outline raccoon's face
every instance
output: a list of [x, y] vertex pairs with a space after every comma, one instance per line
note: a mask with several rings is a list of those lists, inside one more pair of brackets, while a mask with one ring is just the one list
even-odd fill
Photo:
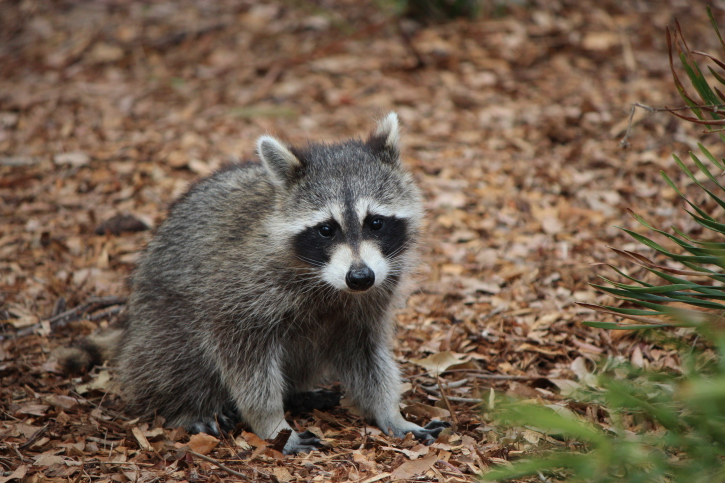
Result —
[[355, 292], [362, 292], [374, 287], [397, 281], [405, 264], [404, 256], [413, 241], [415, 233], [410, 218], [384, 207], [369, 199], [362, 198], [339, 209], [334, 204], [331, 209], [318, 212], [319, 223], [311, 223], [315, 217], [308, 219], [305, 227], [294, 236], [293, 245], [297, 258], [310, 265], [319, 269], [321, 278], [330, 285], [340, 290]]
[[378, 124], [378, 128], [367, 141], [350, 141], [333, 145], [310, 145], [304, 150], [289, 150], [273, 138], [263, 137], [258, 143], [258, 150], [273, 179], [286, 195], [281, 209], [284, 213], [283, 230], [297, 259], [316, 272], [321, 280], [338, 290], [349, 292], [364, 292], [376, 287], [392, 287], [409, 266], [411, 245], [415, 242], [422, 212], [419, 193], [411, 177], [399, 162], [397, 116], [391, 113]]

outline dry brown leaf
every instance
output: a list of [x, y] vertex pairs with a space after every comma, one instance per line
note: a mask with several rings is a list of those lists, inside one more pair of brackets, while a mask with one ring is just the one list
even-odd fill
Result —
[[[151, 445], [146, 437], [143, 433], [138, 427], [134, 426], [132, 429], [132, 433], [138, 443], [140, 448], [145, 451], [152, 451], [153, 449]], [[200, 452], [191, 447], [191, 440], [188, 446], [193, 450], [200, 453]], [[199, 447], [199, 441], [195, 442], [195, 446]], [[207, 452], [214, 448], [212, 446]], [[200, 454], [206, 454], [205, 452]]]
[[16, 410], [15, 414], [22, 414], [36, 416], [45, 416], [46, 412], [50, 407], [49, 405], [45, 404], [28, 403], [23, 405], [18, 409]]
[[64, 458], [53, 453], [58, 451], [53, 451], [44, 453], [35, 458], [33, 465], [36, 466], [51, 466], [57, 464], [62, 464], [65, 462]]
[[95, 390], [107, 392], [111, 389], [112, 383], [111, 376], [108, 370], [101, 370], [94, 379], [92, 379], [89, 383], [76, 386], [76, 391], [80, 394], [85, 394]]
[[0, 476], [0, 483], [6, 483], [13, 479], [22, 480], [25, 475], [27, 474], [28, 468], [26, 465], [21, 465], [15, 469], [12, 473], [7, 476]]
[[373, 483], [377, 481], [379, 481], [385, 478], [391, 477], [391, 473], [385, 472], [384, 472], [377, 475], [365, 479], [360, 483]]
[[244, 440], [252, 446], [257, 448], [269, 446], [271, 444], [266, 441], [260, 438], [254, 433], [244, 431], [241, 436]]
[[392, 472], [392, 480], [408, 479], [425, 472], [426, 471], [431, 468], [438, 458], [436, 454], [431, 454], [423, 458], [416, 460], [406, 461]]
[[278, 466], [273, 468], [272, 472], [278, 480], [285, 482], [290, 481], [294, 478], [287, 467], [282, 466]]
[[220, 441], [215, 437], [211, 435], [204, 433], [199, 433], [191, 436], [188, 445], [191, 450], [201, 454], [206, 455], [214, 449], [218, 445]]
[[86, 153], [80, 152], [69, 152], [67, 153], [59, 153], [55, 155], [53, 159], [55, 163], [61, 165], [65, 164], [77, 167], [88, 165], [90, 161], [90, 157]]
[[78, 407], [83, 401], [73, 397], [66, 396], [54, 394], [53, 395], [47, 396], [43, 398], [44, 401], [56, 407], [66, 411], [70, 411]]
[[466, 362], [466, 357], [463, 355], [456, 354], [450, 351], [444, 351], [422, 359], [411, 359], [410, 361], [424, 368], [432, 374], [435, 375], [443, 372], [450, 367], [454, 365]]
[[424, 404], [420, 403], [416, 403], [404, 407], [402, 411], [405, 414], [411, 415], [420, 418], [437, 419], [450, 417], [450, 413], [448, 410]]

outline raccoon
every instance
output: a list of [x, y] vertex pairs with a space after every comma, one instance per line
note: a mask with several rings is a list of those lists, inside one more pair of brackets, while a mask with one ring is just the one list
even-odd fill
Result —
[[[192, 432], [220, 433], [241, 419], [261, 438], [272, 439], [282, 430], [293, 430], [285, 419], [285, 402], [329, 379], [340, 381], [363, 416], [388, 434], [401, 437], [410, 432], [421, 441], [433, 441], [447, 424], [436, 420], [425, 427], [406, 421], [399, 412], [400, 374], [390, 350], [394, 335], [393, 309], [403, 296], [402, 286], [413, 269], [422, 216], [421, 195], [413, 179], [400, 162], [398, 115], [391, 113], [381, 120], [366, 140], [354, 139], [335, 144], [311, 143], [301, 149], [288, 147], [273, 137], [264, 135], [257, 140], [259, 162], [230, 166], [198, 182], [170, 208], [169, 215], [143, 253], [133, 277], [127, 319], [115, 356], [123, 392], [131, 410], [139, 414], [160, 414], [171, 426], [185, 426]], [[283, 453], [307, 452], [320, 442], [311, 432], [291, 432]]]

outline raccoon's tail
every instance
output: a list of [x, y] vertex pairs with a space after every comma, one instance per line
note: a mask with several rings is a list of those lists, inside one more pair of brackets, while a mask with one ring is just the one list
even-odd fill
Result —
[[124, 333], [124, 328], [109, 328], [98, 332], [84, 339], [74, 346], [60, 349], [56, 353], [60, 367], [66, 372], [72, 374], [77, 374], [86, 372], [96, 365], [102, 365], [105, 361], [113, 359]]

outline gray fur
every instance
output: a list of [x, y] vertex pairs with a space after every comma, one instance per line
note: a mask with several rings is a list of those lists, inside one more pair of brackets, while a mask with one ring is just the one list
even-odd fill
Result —
[[[164, 415], [169, 425], [216, 428], [215, 421], [230, 406], [261, 438], [274, 438], [281, 429], [292, 429], [284, 419], [283, 399], [290, 394], [309, 390], [329, 376], [342, 382], [349, 396], [367, 419], [399, 438], [412, 431], [421, 439], [439, 434], [404, 420], [399, 411], [400, 374], [390, 349], [394, 333], [393, 307], [401, 300], [401, 285], [411, 273], [422, 213], [419, 190], [398, 161], [398, 120], [393, 112], [380, 122], [368, 141], [348, 141], [332, 145], [312, 144], [301, 150], [289, 149], [267, 135], [257, 142], [262, 163], [231, 167], [198, 182], [176, 203], [143, 254], [132, 280], [133, 289], [128, 308], [129, 321], [116, 357], [124, 394], [135, 413]], [[381, 208], [405, 216], [409, 234], [403, 247], [378, 264], [386, 269], [387, 277], [361, 293], [332, 287], [320, 274], [325, 267], [298, 258], [292, 247], [294, 236], [302, 230], [306, 219], [326, 207], [333, 212], [351, 213], [351, 203], [370, 199], [369, 210]], [[293, 432], [285, 447], [285, 453], [310, 450], [309, 440]], [[349, 215], [340, 225], [346, 240], [353, 240], [362, 220]], [[352, 242], [348, 252], [355, 263], [361, 263], [360, 247]]]

